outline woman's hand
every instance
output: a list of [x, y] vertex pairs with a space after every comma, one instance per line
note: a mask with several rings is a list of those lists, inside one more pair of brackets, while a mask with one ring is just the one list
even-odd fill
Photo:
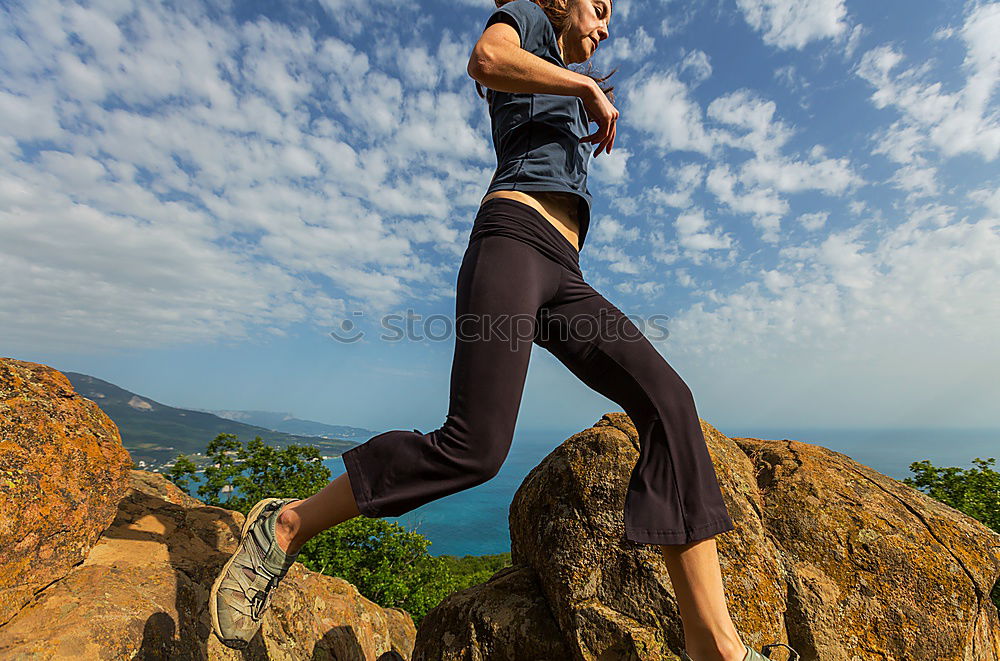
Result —
[[610, 101], [605, 93], [594, 82], [587, 93], [581, 97], [583, 101], [590, 122], [596, 122], [599, 126], [597, 131], [580, 139], [580, 142], [594, 142], [598, 144], [592, 156], [596, 157], [603, 148], [606, 153], [610, 153], [616, 134], [616, 123], [620, 113]]

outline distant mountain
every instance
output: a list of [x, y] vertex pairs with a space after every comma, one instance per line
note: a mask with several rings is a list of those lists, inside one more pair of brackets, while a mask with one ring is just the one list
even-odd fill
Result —
[[81, 373], [63, 372], [79, 394], [95, 402], [114, 422], [118, 428], [124, 445], [136, 462], [144, 461], [146, 470], [157, 470], [172, 464], [178, 454], [192, 455], [203, 452], [208, 443], [221, 433], [235, 434], [244, 444], [258, 436], [267, 444], [282, 447], [292, 444], [316, 446], [324, 457], [338, 456], [357, 443], [350, 440], [289, 433], [218, 416], [208, 412], [172, 407], [124, 389], [106, 381]]
[[213, 414], [219, 417], [286, 433], [314, 436], [325, 438], [349, 440], [363, 442], [374, 436], [377, 432], [362, 428], [330, 424], [296, 418], [292, 413], [251, 410], [220, 410], [194, 409]]

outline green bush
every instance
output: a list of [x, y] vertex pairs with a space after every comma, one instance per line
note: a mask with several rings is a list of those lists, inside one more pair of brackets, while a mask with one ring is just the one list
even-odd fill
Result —
[[[980, 468], [965, 470], [957, 467], [939, 468], [935, 467], [927, 460], [911, 463], [908, 468], [916, 474], [916, 478], [904, 478], [902, 482], [920, 490], [932, 497], [976, 519], [994, 531], [1000, 532], [1000, 473], [990, 468], [995, 462], [995, 458], [984, 459], [976, 458], [972, 461]], [[992, 588], [990, 596], [995, 606], [1000, 610], [1000, 580]]]
[[401, 608], [409, 613], [417, 626], [428, 611], [459, 587], [441, 559], [428, 555], [427, 548], [431, 542], [420, 534], [406, 530], [400, 524], [379, 519], [357, 517], [322, 532], [302, 546], [299, 558], [309, 569], [328, 575], [341, 577], [356, 586], [364, 596], [382, 606]]
[[439, 556], [446, 567], [453, 577], [459, 590], [468, 587], [484, 583], [501, 569], [512, 565], [510, 551], [501, 554], [478, 556], [467, 555], [460, 557], [447, 555]]
[[[427, 612], [453, 591], [487, 580], [493, 573], [477, 561], [456, 561], [449, 556], [435, 557], [427, 553], [428, 539], [396, 523], [359, 516], [320, 533], [302, 546], [298, 558], [310, 570], [344, 579], [354, 585], [362, 595], [383, 607], [396, 607], [407, 611], [418, 625]], [[205, 453], [209, 463], [204, 467], [204, 479], [197, 476], [198, 466], [187, 456], [180, 454], [166, 476], [180, 488], [190, 493], [192, 479], [198, 481], [197, 495], [204, 503], [247, 514], [254, 504], [267, 497], [306, 499], [326, 486], [331, 480], [331, 472], [323, 463], [318, 448], [293, 444], [280, 449], [267, 445], [258, 437], [244, 445], [233, 434], [220, 434], [208, 444]], [[486, 563], [490, 568], [498, 562], [491, 560]]]
[[[322, 462], [322, 457], [317, 447], [292, 444], [281, 449], [265, 444], [259, 436], [245, 445], [237, 439], [237, 435], [222, 433], [208, 443], [204, 454], [210, 463], [204, 468], [204, 478], [196, 477], [197, 466], [187, 457], [180, 455], [166, 476], [183, 489], [189, 489], [189, 476], [202, 482], [197, 489], [198, 498], [207, 504], [241, 512], [246, 515], [255, 503], [266, 497], [286, 497], [305, 499], [324, 487], [331, 479], [331, 472]], [[232, 491], [223, 491], [232, 486]]]

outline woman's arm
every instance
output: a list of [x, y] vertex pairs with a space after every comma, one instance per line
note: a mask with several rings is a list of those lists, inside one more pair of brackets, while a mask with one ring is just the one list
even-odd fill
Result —
[[469, 75], [484, 86], [497, 91], [512, 93], [536, 93], [593, 98], [594, 90], [600, 91], [592, 78], [551, 63], [522, 48], [517, 30], [507, 23], [497, 22], [487, 28], [475, 46], [467, 70]]

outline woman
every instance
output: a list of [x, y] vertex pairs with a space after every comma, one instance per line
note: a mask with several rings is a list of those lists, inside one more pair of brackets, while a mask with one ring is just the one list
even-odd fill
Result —
[[[497, 6], [470, 58], [469, 75], [487, 88], [497, 168], [481, 204], [458, 275], [456, 302], [456, 342], [451, 374], [449, 414], [443, 426], [431, 432], [392, 430], [343, 453], [346, 472], [307, 500], [265, 498], [249, 512], [239, 548], [218, 576], [210, 599], [214, 631], [224, 644], [240, 649], [254, 636], [273, 590], [308, 538], [355, 516], [399, 516], [429, 502], [485, 482], [497, 473], [511, 445], [532, 343], [548, 349], [580, 379], [624, 408], [640, 434], [640, 458], [630, 480], [625, 505], [625, 537], [633, 542], [660, 545], [674, 586], [683, 620], [687, 649], [696, 661], [764, 660], [741, 642], [727, 611], [714, 536], [732, 529], [689, 388], [626, 316], [583, 280], [578, 258], [589, 228], [591, 197], [586, 186], [588, 158], [613, 149], [619, 114], [595, 78], [569, 70], [565, 64], [587, 61], [607, 36], [613, 0], [496, 0]], [[582, 327], [600, 330], [595, 338], [584, 334]], [[588, 136], [588, 120], [600, 126]]]

